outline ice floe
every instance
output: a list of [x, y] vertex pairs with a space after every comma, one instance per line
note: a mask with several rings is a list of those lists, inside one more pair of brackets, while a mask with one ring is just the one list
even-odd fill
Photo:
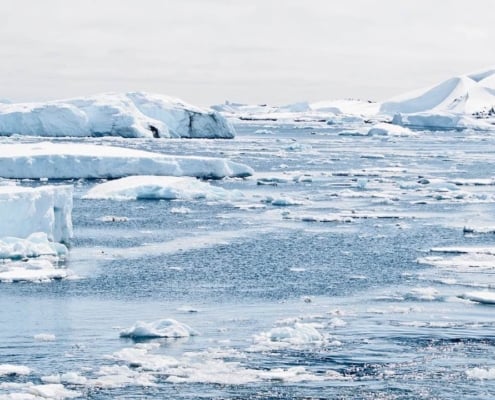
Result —
[[494, 292], [482, 291], [475, 291], [473, 292], [469, 292], [461, 295], [460, 297], [464, 299], [483, 304], [486, 304], [495, 305], [495, 294]]
[[472, 379], [487, 380], [491, 380], [495, 379], [495, 368], [481, 368], [477, 367], [475, 368], [471, 368], [466, 371], [466, 374], [468, 378]]
[[[149, 346], [139, 344], [131, 348], [123, 349], [113, 354], [111, 358], [126, 363], [134, 369], [126, 371], [127, 366], [113, 366], [117, 371], [120, 367], [124, 369], [121, 374], [125, 377], [132, 372], [138, 375], [131, 378], [136, 381], [140, 373], [148, 382], [156, 376], [166, 376], [166, 382], [179, 384], [184, 383], [203, 383], [229, 385], [241, 385], [258, 382], [285, 382], [292, 383], [344, 379], [340, 373], [330, 370], [323, 372], [315, 373], [302, 366], [286, 368], [258, 369], [250, 368], [244, 364], [246, 355], [233, 349], [211, 348], [204, 351], [183, 353], [179, 358], [172, 357], [159, 352], [161, 345]], [[101, 376], [96, 381], [102, 380]]]
[[6, 364], [0, 364], [0, 376], [13, 375], [28, 375], [31, 373], [31, 369], [25, 366], [20, 365]]
[[254, 343], [251, 349], [256, 351], [271, 350], [276, 350], [295, 347], [300, 347], [323, 344], [326, 338], [318, 329], [321, 325], [313, 323], [305, 323], [297, 322], [293, 324], [285, 326], [278, 326], [268, 331], [255, 335], [253, 339]]
[[15, 134], [35, 136], [105, 136], [140, 137], [175, 137], [198, 138], [232, 138], [235, 132], [232, 126], [217, 112], [192, 106], [178, 99], [162, 95], [139, 92], [130, 92], [126, 93], [107, 93], [99, 95], [40, 103], [22, 103], [0, 104], [0, 135], [11, 135]]
[[242, 194], [237, 191], [229, 191], [194, 178], [188, 177], [152, 176], [130, 176], [100, 184], [90, 189], [84, 198], [89, 199], [100, 199], [131, 200], [138, 199], [191, 200], [204, 199], [208, 200], [227, 201], [242, 198]]
[[120, 336], [126, 338], [140, 339], [153, 338], [179, 338], [193, 336], [198, 334], [196, 331], [187, 325], [179, 322], [173, 319], [162, 319], [150, 323], [139, 321], [131, 327], [120, 332]]
[[245, 165], [220, 158], [192, 156], [174, 156], [126, 148], [100, 145], [80, 144], [67, 144], [43, 142], [31, 144], [0, 144], [0, 177], [20, 179], [26, 178], [33, 179], [46, 178], [50, 179], [93, 178], [119, 178], [132, 175], [154, 175], [187, 176], [206, 178], [245, 177], [253, 174], [253, 170]]
[[40, 258], [42, 259], [29, 259], [25, 261], [5, 262], [0, 264], [0, 282], [46, 282], [54, 280], [58, 280], [68, 278], [72, 273], [71, 271], [64, 268], [59, 268], [51, 260]]

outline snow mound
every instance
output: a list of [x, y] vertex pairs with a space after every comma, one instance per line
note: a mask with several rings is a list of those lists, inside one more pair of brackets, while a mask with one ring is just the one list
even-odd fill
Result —
[[63, 136], [106, 136], [139, 137], [229, 138], [234, 137], [235, 132], [232, 126], [219, 114], [213, 110], [197, 108], [178, 99], [162, 95], [139, 92], [129, 92], [127, 93], [107, 93], [99, 95], [40, 103], [28, 103], [0, 104], [0, 135], [11, 135], [15, 134], [52, 137]]
[[176, 338], [187, 337], [197, 335], [197, 332], [185, 324], [183, 324], [173, 319], [163, 319], [148, 323], [139, 321], [131, 327], [120, 332], [121, 337], [137, 339], [154, 338]]
[[220, 158], [185, 156], [174, 156], [125, 148], [99, 145], [79, 144], [67, 144], [43, 142], [32, 144], [6, 144], [0, 145], [0, 176], [5, 178], [22, 179], [26, 178], [33, 179], [47, 178], [52, 179], [93, 178], [119, 178], [131, 175], [155, 175], [188, 176], [204, 178], [245, 177], [253, 174], [253, 170], [245, 165]]
[[242, 197], [240, 193], [229, 191], [198, 180], [194, 178], [188, 177], [150, 176], [132, 176], [108, 182], [98, 185], [89, 190], [83, 198], [92, 199], [105, 199], [124, 200], [147, 199], [159, 199], [172, 200], [176, 199], [187, 200], [205, 199], [210, 200], [221, 200], [225, 201], [230, 200], [234, 197]]
[[[47, 239], [56, 242], [68, 242], [72, 235], [72, 186], [44, 186], [36, 188], [13, 186], [0, 186], [0, 257], [7, 258], [13, 258], [4, 255], [4, 251], [13, 252], [18, 257], [25, 257], [32, 253], [40, 253], [56, 251], [53, 246], [47, 243]], [[36, 232], [42, 232], [47, 236], [37, 235], [31, 236], [24, 242], [3, 237], [10, 237], [25, 238]], [[1, 149], [0, 154], [11, 154], [6, 152]], [[0, 156], [0, 159], [8, 159], [8, 156]], [[2, 164], [0, 160], [0, 170], [3, 171]]]

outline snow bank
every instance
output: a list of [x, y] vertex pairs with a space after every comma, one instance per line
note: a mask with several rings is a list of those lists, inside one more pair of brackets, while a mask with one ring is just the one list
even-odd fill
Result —
[[55, 179], [88, 178], [118, 178], [131, 175], [155, 175], [188, 176], [206, 178], [245, 177], [253, 174], [253, 170], [245, 165], [220, 158], [185, 156], [173, 156], [150, 152], [117, 147], [85, 144], [67, 144], [43, 142], [32, 144], [6, 144], [0, 145], [0, 176], [6, 178], [22, 179], [26, 178], [35, 179], [44, 178]]
[[28, 103], [0, 104], [0, 135], [9, 135], [16, 134], [36, 136], [111, 136], [134, 137], [175, 137], [198, 138], [233, 138], [235, 133], [233, 127], [219, 114], [212, 110], [198, 108], [168, 96], [138, 92], [110, 93], [86, 97], [40, 103]]
[[89, 190], [84, 197], [88, 199], [105, 199], [124, 200], [147, 199], [159, 199], [172, 200], [176, 199], [187, 200], [201, 199], [226, 201], [238, 197], [242, 197], [241, 193], [229, 191], [194, 178], [188, 177], [150, 176], [133, 176], [115, 180], [98, 185]]
[[[12, 186], [0, 186], [0, 239], [0, 253], [10, 246], [12, 251], [20, 256], [26, 256], [30, 253], [51, 251], [46, 248], [52, 246], [47, 244], [46, 239], [57, 242], [68, 242], [72, 235], [72, 222], [71, 218], [72, 206], [72, 186], [46, 186], [35, 188]], [[29, 237], [27, 242], [17, 241], [6, 237], [25, 238], [36, 232], [43, 232], [47, 237], [37, 235]], [[1, 149], [0, 154], [10, 154], [7, 149]], [[8, 156], [0, 156], [0, 159], [8, 160]], [[0, 162], [0, 171], [4, 171]]]
[[197, 335], [197, 332], [188, 326], [173, 319], [163, 319], [148, 323], [139, 321], [131, 327], [120, 332], [120, 336], [123, 337], [136, 339], [149, 338], [176, 338], [187, 337]]

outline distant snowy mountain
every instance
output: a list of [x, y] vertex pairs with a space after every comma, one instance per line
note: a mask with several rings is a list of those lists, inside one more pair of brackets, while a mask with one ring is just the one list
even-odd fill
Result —
[[59, 136], [111, 136], [136, 137], [232, 138], [236, 132], [227, 120], [214, 110], [202, 109], [168, 96], [138, 92], [108, 93], [99, 95], [40, 103], [28, 103], [0, 104], [0, 135], [13, 135], [13, 134], [54, 137]]
[[407, 114], [425, 112], [448, 112], [460, 114], [465, 114], [480, 115], [487, 114], [495, 107], [495, 69], [490, 69], [480, 72], [451, 78], [434, 86], [425, 89], [421, 89], [398, 96], [381, 104], [380, 112], [387, 114], [403, 113]]

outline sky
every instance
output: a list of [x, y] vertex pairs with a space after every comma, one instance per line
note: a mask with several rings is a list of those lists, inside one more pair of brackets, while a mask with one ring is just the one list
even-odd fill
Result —
[[0, 5], [0, 98], [16, 101], [34, 101], [90, 95], [102, 92], [139, 90], [176, 96], [197, 105], [210, 105], [230, 101], [250, 103], [287, 104], [295, 102], [351, 98], [383, 100], [406, 91], [434, 84], [449, 77], [495, 65], [494, 39], [495, 35], [495, 2], [491, 0], [421, 0], [407, 1], [385, 0], [44, 0], [1, 0]]

